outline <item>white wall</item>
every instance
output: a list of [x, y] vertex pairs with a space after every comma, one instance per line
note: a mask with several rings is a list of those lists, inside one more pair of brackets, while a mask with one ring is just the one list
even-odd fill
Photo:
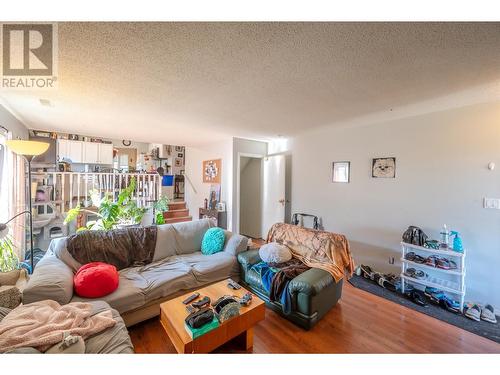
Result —
[[12, 134], [14, 139], [18, 138], [27, 139], [29, 134], [26, 126], [8, 111], [5, 107], [0, 104], [0, 125], [8, 129]]
[[[313, 213], [320, 216], [326, 230], [345, 234], [350, 241], [357, 264], [369, 264], [379, 270], [398, 272], [401, 234], [410, 225], [418, 225], [429, 235], [437, 239], [439, 230], [444, 223], [461, 233], [467, 251], [467, 300], [490, 303], [500, 308], [500, 271], [500, 211], [482, 208], [483, 197], [500, 198], [500, 102], [481, 104], [360, 127], [342, 128], [326, 128], [305, 134], [291, 140], [290, 148], [294, 157], [292, 169], [292, 211]], [[371, 158], [393, 156], [397, 158], [396, 179], [371, 179]], [[351, 184], [331, 183], [331, 162], [351, 160]], [[487, 167], [492, 160], [498, 167], [491, 172]], [[388, 264], [389, 256], [397, 259], [394, 267]]]
[[204, 206], [204, 199], [209, 197], [210, 183], [203, 183], [202, 168], [202, 164], [204, 160], [217, 159], [222, 159], [222, 164], [221, 169], [222, 173], [221, 184], [221, 200], [226, 202], [228, 229], [232, 231], [232, 205], [233, 158], [233, 143], [232, 138], [208, 145], [200, 147], [186, 147], [185, 172], [186, 179], [185, 184], [185, 199], [193, 219], [198, 219], [198, 214], [199, 208]]
[[261, 238], [262, 215], [261, 204], [261, 191], [262, 159], [245, 157], [241, 157], [240, 162], [240, 233], [255, 238]]

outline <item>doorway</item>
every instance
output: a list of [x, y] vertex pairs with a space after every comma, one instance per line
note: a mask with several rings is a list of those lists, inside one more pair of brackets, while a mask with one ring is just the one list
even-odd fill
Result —
[[262, 167], [262, 158], [258, 157], [240, 156], [239, 163], [239, 181], [240, 187], [239, 191], [240, 195], [239, 204], [239, 233], [248, 237], [262, 239], [262, 178], [263, 174]]

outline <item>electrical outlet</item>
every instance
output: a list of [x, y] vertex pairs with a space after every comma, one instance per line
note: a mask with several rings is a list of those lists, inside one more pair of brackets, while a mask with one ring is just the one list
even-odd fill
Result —
[[494, 198], [484, 198], [483, 203], [483, 207], [489, 209], [500, 209], [500, 199]]

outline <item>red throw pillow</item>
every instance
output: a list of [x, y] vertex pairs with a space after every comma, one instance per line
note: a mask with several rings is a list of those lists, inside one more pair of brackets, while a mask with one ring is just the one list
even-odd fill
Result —
[[113, 292], [118, 288], [119, 282], [119, 275], [115, 266], [101, 262], [93, 262], [84, 265], [79, 269], [74, 277], [74, 288], [77, 295], [88, 298], [97, 298], [105, 296]]

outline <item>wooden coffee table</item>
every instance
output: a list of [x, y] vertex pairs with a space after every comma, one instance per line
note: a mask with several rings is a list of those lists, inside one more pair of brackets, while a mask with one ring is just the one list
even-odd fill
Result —
[[[175, 347], [178, 353], [208, 353], [225, 343], [237, 337], [244, 345], [244, 349], [248, 351], [253, 347], [253, 326], [265, 318], [265, 302], [253, 294], [252, 303], [248, 307], [242, 306], [240, 310], [240, 315], [222, 323], [219, 327], [193, 340], [185, 328], [185, 319], [188, 315], [186, 308], [182, 301], [195, 292], [190, 292], [163, 303], [160, 306], [161, 313], [160, 318], [161, 323]], [[233, 295], [241, 298], [248, 291], [242, 287], [240, 290], [232, 290], [227, 285], [228, 280], [224, 280], [198, 290], [200, 297], [207, 296], [214, 302], [223, 295]]]

